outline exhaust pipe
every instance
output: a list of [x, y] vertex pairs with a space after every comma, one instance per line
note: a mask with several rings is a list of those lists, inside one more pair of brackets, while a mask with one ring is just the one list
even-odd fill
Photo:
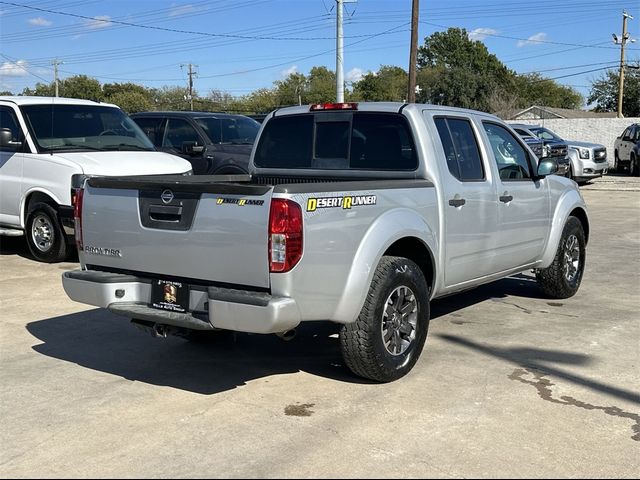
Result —
[[169, 326], [152, 322], [136, 319], [132, 319], [131, 322], [134, 326], [155, 338], [166, 338], [171, 332]]
[[278, 337], [285, 341], [290, 341], [294, 339], [296, 335], [296, 331], [295, 329], [291, 329], [286, 331], [277, 333], [276, 334]]
[[155, 323], [153, 327], [154, 336], [157, 337], [163, 338], [167, 338], [169, 332], [169, 328], [166, 325]]

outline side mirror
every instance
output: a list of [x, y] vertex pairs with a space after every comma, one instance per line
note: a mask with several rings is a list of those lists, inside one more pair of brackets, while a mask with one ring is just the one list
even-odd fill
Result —
[[537, 173], [537, 179], [541, 179], [549, 175], [556, 173], [558, 170], [558, 165], [556, 160], [550, 159], [546, 159], [539, 162]]
[[13, 140], [13, 136], [12, 131], [8, 128], [2, 128], [0, 131], [0, 147], [8, 148], [8, 147], [16, 150], [22, 146], [22, 142], [16, 141]]
[[182, 152], [185, 154], [193, 156], [202, 154], [204, 151], [205, 147], [203, 146], [198, 146], [196, 142], [192, 141], [182, 142]]

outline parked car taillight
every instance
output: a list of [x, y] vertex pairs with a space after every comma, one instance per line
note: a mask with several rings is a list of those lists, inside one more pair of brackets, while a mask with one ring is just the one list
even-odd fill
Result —
[[71, 197], [74, 209], [74, 225], [76, 245], [79, 251], [83, 249], [82, 221], [82, 213], [83, 201], [84, 189], [80, 188], [81, 189], [75, 189], [75, 195]]
[[270, 272], [285, 272], [289, 271], [298, 263], [302, 256], [303, 248], [303, 224], [301, 207], [296, 203], [290, 200], [284, 199], [273, 199], [270, 206], [269, 225], [269, 266]]

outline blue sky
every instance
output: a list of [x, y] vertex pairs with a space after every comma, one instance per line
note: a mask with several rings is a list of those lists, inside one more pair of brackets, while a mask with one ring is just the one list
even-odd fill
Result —
[[[54, 78], [51, 60], [57, 57], [64, 62], [59, 68], [61, 78], [82, 73], [97, 78], [103, 83], [131, 81], [149, 86], [187, 85], [187, 63], [197, 64], [196, 90], [203, 96], [212, 88], [239, 95], [264, 87], [294, 71], [306, 73], [313, 65], [324, 65], [335, 70], [335, 0], [137, 0], [57, 0], [11, 0], [0, 5], [0, 88], [19, 92], [25, 87]], [[573, 86], [584, 95], [588, 93], [590, 81], [601, 75], [602, 71], [573, 74], [617, 65], [621, 51], [612, 41], [612, 33], [621, 34], [623, 7], [636, 18], [628, 23], [631, 37], [639, 38], [640, 3], [636, 0], [452, 0], [420, 0], [420, 39], [451, 26], [464, 27], [511, 68], [520, 73], [538, 71], [562, 83]], [[399, 65], [407, 69], [411, 0], [360, 0], [345, 6], [345, 72], [347, 80], [357, 80], [363, 72], [374, 71], [382, 64]], [[627, 60], [640, 60], [640, 40], [627, 45]]]

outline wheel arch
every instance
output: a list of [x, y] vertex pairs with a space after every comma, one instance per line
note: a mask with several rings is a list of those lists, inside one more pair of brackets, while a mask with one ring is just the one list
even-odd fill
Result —
[[356, 319], [364, 303], [376, 269], [383, 255], [391, 255], [405, 257], [415, 261], [423, 271], [432, 296], [435, 289], [437, 277], [436, 265], [437, 237], [424, 218], [414, 211], [405, 207], [388, 211], [373, 222], [361, 240], [360, 245], [355, 255], [346, 281], [344, 290], [330, 319], [339, 323], [351, 323]]
[[37, 203], [45, 203], [55, 208], [62, 204], [60, 201], [52, 192], [39, 188], [34, 188], [26, 193], [23, 198], [20, 213], [20, 219], [22, 228], [26, 228], [26, 218], [31, 206]]

